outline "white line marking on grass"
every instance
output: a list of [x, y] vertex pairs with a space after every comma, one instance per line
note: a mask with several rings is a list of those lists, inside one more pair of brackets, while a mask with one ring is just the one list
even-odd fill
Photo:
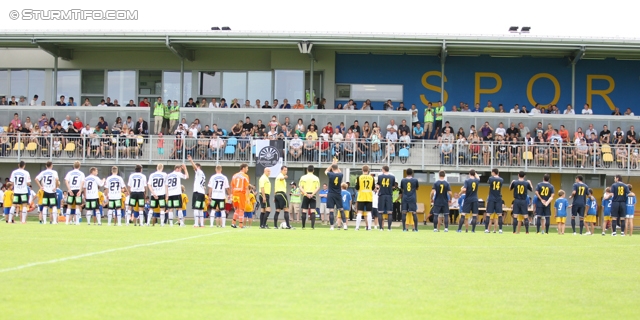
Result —
[[213, 233], [182, 238], [176, 239], [159, 241], [150, 243], [141, 244], [130, 246], [118, 248], [111, 249], [95, 252], [62, 258], [55, 259], [47, 261], [38, 262], [30, 263], [14, 267], [4, 269], [0, 269], [0, 273], [3, 273], [20, 270], [28, 268], [42, 265], [51, 264], [84, 258], [119, 251], [121, 251], [138, 248], [142, 247], [153, 246], [161, 244], [171, 243], [188, 240], [220, 234], [225, 233], [231, 232], [231, 230], [227, 231], [224, 231]]

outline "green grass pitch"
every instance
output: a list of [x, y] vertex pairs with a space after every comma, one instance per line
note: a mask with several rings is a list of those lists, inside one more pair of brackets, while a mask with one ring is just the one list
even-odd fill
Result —
[[330, 231], [325, 227], [303, 230], [261, 230], [256, 226], [242, 230], [229, 228], [130, 227], [44, 225], [31, 222], [25, 225], [0, 225], [0, 280], [3, 296], [0, 302], [2, 319], [119, 319], [224, 318], [232, 319], [291, 318], [295, 319], [448, 318], [533, 318], [604, 319], [614, 317], [624, 319], [638, 318], [634, 302], [640, 300], [640, 235], [629, 237], [556, 235], [554, 228], [549, 235], [462, 233], [433, 233], [431, 227], [423, 227], [418, 233], [394, 231]]

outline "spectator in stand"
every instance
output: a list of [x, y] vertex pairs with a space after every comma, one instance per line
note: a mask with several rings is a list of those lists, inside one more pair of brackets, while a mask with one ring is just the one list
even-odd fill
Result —
[[243, 123], [242, 121], [238, 121], [238, 123], [234, 124], [231, 128], [229, 135], [230, 136], [239, 137], [243, 131]]
[[318, 127], [315, 122], [315, 118], [313, 118], [312, 117], [311, 122], [307, 127], [307, 130], [311, 130], [313, 128], [315, 133], [317, 133], [318, 129]]
[[209, 125], [205, 125], [204, 129], [201, 131], [200, 131], [199, 135], [200, 137], [204, 137], [208, 138], [212, 137], [213, 133], [214, 132], [210, 129]]
[[591, 108], [589, 104], [585, 103], [581, 112], [584, 115], [593, 115], [593, 110]]
[[[279, 136], [279, 138], [286, 139], [291, 137], [291, 132], [286, 125], [282, 124], [279, 128], [278, 132]], [[323, 130], [324, 132], [324, 129]]]
[[60, 99], [57, 103], [56, 101], [56, 106], [67, 106], [67, 104], [65, 102], [65, 97], [66, 96], [62, 95], [61, 94]]
[[564, 125], [560, 125], [560, 129], [559, 132], [558, 132], [562, 140], [565, 144], [569, 142], [569, 133], [567, 129], [566, 129]]
[[544, 133], [547, 140], [547, 142], [550, 138], [555, 132], [555, 130], [551, 124], [549, 124], [547, 125], [547, 129]]
[[634, 126], [632, 125], [628, 131], [626, 133], [626, 143], [631, 143], [632, 140], [637, 142], [637, 138]]
[[92, 104], [89, 99], [90, 98], [85, 98], [84, 103], [83, 102], [82, 106], [92, 106]]
[[437, 101], [438, 105], [435, 109], [435, 123], [434, 121], [435, 134], [438, 135], [440, 134], [442, 129], [443, 129], [442, 123], [443, 119], [443, 116], [446, 110], [445, 106], [443, 105], [441, 101]]
[[586, 130], [585, 134], [587, 138], [591, 136], [592, 133], [598, 136], [598, 134], [597, 130], [594, 129], [594, 125], [593, 124], [589, 124], [589, 128]]
[[506, 110], [505, 112], [503, 104], [499, 104], [498, 109], [496, 112], [499, 113], [506, 113]]
[[404, 132], [405, 133], [408, 135], [412, 134], [411, 133], [411, 131], [408, 125], [407, 124], [406, 120], [403, 119], [400, 126], [398, 126], [398, 131], [401, 136]]
[[307, 132], [304, 145], [305, 151], [307, 155], [307, 160], [311, 161], [315, 161], [316, 157], [315, 158], [316, 150], [316, 141], [318, 140], [318, 136], [315, 127], [310, 127], [308, 132]]
[[291, 108], [296, 109], [303, 109], [305, 108], [303, 104], [302, 105], [300, 99], [297, 99], [296, 102], [296, 104]]
[[119, 103], [117, 99], [115, 99], [112, 106], [115, 107], [120, 107], [121, 105]]
[[63, 130], [67, 131], [69, 127], [69, 126], [73, 126], [73, 121], [71, 121], [70, 116], [71, 115], [67, 115], [63, 121], [61, 122], [61, 126]]
[[420, 123], [417, 123], [413, 128], [413, 139], [424, 139], [424, 130], [420, 125]]
[[13, 96], [12, 95], [11, 100], [8, 105], [13, 106], [17, 106], [18, 104], [18, 103], [15, 98], [15, 96]]
[[134, 127], [134, 131], [136, 135], [146, 135], [150, 132], [147, 131], [149, 130], [148, 126], [148, 122], [141, 117], [139, 117], [138, 121], [135, 125]]
[[203, 98], [200, 102], [199, 106], [197, 107], [202, 108], [208, 108], [208, 104], [207, 100]]
[[632, 108], [627, 108], [624, 114], [626, 116], [634, 116], [634, 114], [631, 109]]
[[[76, 104], [75, 101], [73, 97], [69, 97], [69, 99], [67, 105], [68, 106], [77, 106], [77, 102]], [[45, 101], [42, 102], [46, 104], [42, 104], [43, 106], [47, 104], [46, 103]]]
[[216, 98], [212, 98], [211, 102], [208, 104], [208, 108], [220, 108], [220, 104], [217, 102]]
[[18, 103], [19, 106], [28, 106], [27, 98], [24, 96], [20, 96]]
[[307, 101], [305, 107], [305, 109], [314, 109], [314, 107], [311, 102], [312, 101]]
[[[118, 134], [122, 131], [123, 127], [123, 123], [121, 117], [117, 117], [111, 128], [112, 133], [114, 134]], [[100, 127], [100, 124], [99, 124], [95, 127]], [[104, 128], [103, 129], [104, 131]]]
[[617, 106], [614, 111], [610, 114], [616, 116], [620, 116], [623, 114], [621, 114], [619, 109]]
[[480, 105], [479, 103], [476, 103], [473, 110], [471, 111], [474, 112], [482, 112], [482, 108], [481, 110]]
[[43, 127], [46, 122], [47, 124], [48, 120], [48, 119], [45, 113], [43, 113], [42, 112], [41, 117], [38, 121], [38, 123], [39, 127]]
[[358, 120], [355, 120], [353, 124], [353, 125], [350, 126], [349, 130], [351, 130], [353, 132], [358, 134], [359, 136], [362, 133], [361, 128], [359, 125], [359, 124]]
[[610, 141], [611, 137], [610, 138], [611, 133], [608, 129], [607, 125], [604, 125], [602, 130], [599, 135], [600, 143], [603, 144], [607, 143], [607, 145]]
[[111, 107], [115, 105], [111, 102], [111, 98], [109, 97], [108, 96], [105, 102], [105, 104], [109, 107]]
[[[236, 98], [234, 98], [231, 103], [230, 108], [239, 108], [241, 107], [239, 103], [238, 104], [238, 99]], [[247, 101], [248, 103], [248, 100]]]
[[542, 112], [541, 108], [539, 104], [536, 104], [534, 108], [531, 110], [530, 114], [542, 114]]
[[227, 103], [226, 104], [226, 99], [224, 98], [222, 98], [220, 102], [219, 108], [227, 108], [229, 107]]
[[[209, 144], [209, 153], [208, 157], [211, 158], [215, 159], [217, 158], [223, 153], [224, 149], [224, 142], [216, 132], [214, 131], [212, 135], [212, 137]], [[214, 153], [216, 156], [216, 158], [213, 158]]]
[[459, 127], [459, 129], [456, 135], [456, 139], [460, 139], [460, 137], [465, 137], [466, 140], [466, 134], [463, 128], [461, 127]]
[[373, 108], [371, 104], [371, 102], [368, 98], [363, 104], [362, 108], [360, 109], [363, 110], [373, 110]]
[[134, 128], [134, 124], [132, 120], [132, 117], [130, 116], [128, 116], [125, 122], [125, 126], [126, 124], [128, 128], [132, 129]]
[[578, 128], [574, 134], [574, 138], [573, 136], [574, 142], [576, 139], [583, 138], [587, 139], [586, 138], [584, 135], [583, 131], [581, 127], [578, 127]]
[[425, 139], [430, 139], [433, 137], [431, 137], [434, 131], [435, 111], [432, 107], [432, 103], [428, 102], [426, 109], [425, 107], [424, 116], [424, 121]]
[[345, 134], [346, 132], [346, 128], [344, 122], [340, 122], [340, 123], [337, 127], [336, 125], [336, 129], [338, 129], [341, 134]]
[[[393, 111], [395, 109], [391, 100], [390, 99], [386, 101], [386, 102], [383, 106], [383, 110], [389, 111]], [[354, 109], [355, 111], [355, 108]]]
[[251, 121], [250, 117], [246, 117], [245, 120], [245, 121], [242, 126], [243, 131], [246, 132], [249, 136], [253, 135], [253, 128], [254, 126]]
[[289, 143], [289, 152], [294, 161], [298, 161], [301, 156], [302, 156], [303, 152], [303, 142], [300, 138], [300, 137], [296, 135], [295, 134]]
[[409, 132], [403, 131], [401, 131], [402, 133], [401, 137], [399, 139], [399, 148], [409, 148], [411, 143], [411, 138], [408, 133]]
[[74, 128], [78, 131], [82, 130], [82, 129], [84, 126], [82, 122], [79, 117], [75, 117], [75, 119], [73, 123], [73, 128]]
[[37, 105], [38, 95], [34, 95], [34, 96], [30, 103], [28, 104], [31, 106], [35, 106]]
[[506, 128], [505, 130], [504, 125], [501, 121], [498, 126], [499, 127], [495, 129], [495, 136], [502, 136], [500, 137], [505, 138], [506, 132]]
[[360, 137], [363, 139], [369, 139], [371, 134], [371, 128], [367, 120], [362, 127], [362, 133]]
[[5, 96], [2, 96], [0, 99], [0, 105], [4, 105], [5, 106], [9, 105], [9, 104]]
[[106, 107], [108, 106], [103, 98], [102, 100], [101, 98], [100, 104], [97, 106], [102, 107]]
[[516, 127], [515, 123], [511, 122], [510, 126], [506, 131], [507, 136], [511, 139], [515, 137], [516, 138], [519, 140], [522, 140], [522, 137], [519, 128]]
[[127, 103], [126, 107], [136, 107], [136, 103], [135, 105], [134, 100], [130, 100], [128, 104]]
[[[220, 137], [224, 136], [224, 131], [220, 128], [216, 125], [218, 124], [213, 124], [212, 129], [213, 133]], [[262, 130], [264, 130], [266, 129], [263, 124], [262, 126]], [[258, 123], [261, 124], [260, 119]]]
[[[331, 122], [328, 122], [326, 126], [324, 128], [331, 138], [332, 134], [333, 136], [334, 129]], [[284, 120], [287, 121], [288, 117]]]
[[572, 106], [570, 105], [572, 104], [568, 104], [567, 107], [567, 108], [564, 112], [564, 114], [571, 115], [575, 115], [575, 111], [574, 111]]
[[613, 133], [615, 141], [620, 141], [622, 143], [626, 143], [621, 139], [624, 138], [624, 134], [620, 127], [617, 127], [616, 131]]
[[265, 104], [260, 108], [265, 109], [271, 109], [273, 108], [269, 105], [269, 101], [265, 100]]
[[396, 124], [394, 119], [391, 119], [390, 122], [389, 126], [388, 124], [386, 130], [387, 130], [387, 134], [392, 133], [392, 134], [396, 134], [396, 139], [397, 137], [397, 132], [398, 128]]
[[419, 123], [418, 112], [418, 111], [415, 104], [412, 104], [410, 110], [412, 114], [411, 119], [412, 123], [412, 127], [414, 127]]
[[139, 106], [142, 107], [148, 107], [150, 106], [150, 102], [149, 102], [148, 98], [144, 97], [142, 101], [140, 101]]
[[495, 110], [493, 106], [492, 107], [492, 102], [489, 100], [488, 99], [487, 105], [483, 110], [483, 112], [488, 113], [495, 113]]
[[461, 109], [460, 111], [463, 112], [472, 112], [469, 107], [468, 104], [464, 103], [464, 104]]
[[185, 103], [184, 108], [196, 108], [197, 106], [194, 101], [193, 98], [189, 98], [187, 103]]
[[279, 105], [279, 101], [278, 99], [274, 99], [273, 102], [272, 107], [273, 109], [277, 109]]
[[344, 137], [341, 131], [337, 128], [335, 128], [332, 137], [332, 141], [337, 144], [341, 144], [344, 139]]
[[403, 102], [400, 102], [397, 111], [406, 111], [406, 109]]
[[[276, 108], [281, 109], [290, 109], [292, 108], [288, 101], [289, 100], [285, 98], [284, 100], [283, 98], [283, 103], [278, 107]], [[275, 101], [274, 103], [274, 107], [276, 107]], [[300, 100], [298, 99], [297, 101], [299, 102]], [[296, 109], [295, 106], [294, 109]]]
[[250, 100], [245, 100], [245, 105], [244, 103], [243, 108], [252, 108], [251, 103], [250, 105]]
[[481, 129], [480, 130], [481, 134], [481, 138], [485, 138], [490, 135], [493, 131], [493, 129], [489, 124], [489, 122], [485, 122], [485, 123]]
[[256, 134], [260, 137], [264, 136], [266, 133], [266, 126], [263, 124], [261, 119], [260, 118], [257, 122], [256, 126], [254, 128], [254, 134]]
[[391, 124], [387, 126], [387, 132], [385, 138], [388, 141], [392, 143], [394, 143], [398, 140], [397, 129], [394, 129], [392, 128], [396, 126]]
[[338, 103], [334, 109], [337, 110], [344, 110], [344, 108], [342, 104], [340, 103]]
[[255, 102], [255, 105], [252, 106], [252, 108], [261, 109], [262, 107], [261, 102], [258, 98]]

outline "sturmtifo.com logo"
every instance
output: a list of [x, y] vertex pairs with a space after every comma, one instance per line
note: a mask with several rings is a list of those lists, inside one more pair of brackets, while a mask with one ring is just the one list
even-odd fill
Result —
[[138, 20], [138, 10], [87, 10], [81, 9], [59, 10], [46, 10], [24, 9], [22, 10], [10, 10], [9, 15], [10, 19], [15, 20]]

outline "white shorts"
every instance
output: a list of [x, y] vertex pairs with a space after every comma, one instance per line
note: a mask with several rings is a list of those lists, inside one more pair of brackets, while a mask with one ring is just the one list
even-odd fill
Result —
[[634, 218], [634, 214], [632, 214], [624, 216], [629, 219], [633, 219]]
[[327, 203], [320, 203], [319, 213], [323, 214], [327, 213]]

